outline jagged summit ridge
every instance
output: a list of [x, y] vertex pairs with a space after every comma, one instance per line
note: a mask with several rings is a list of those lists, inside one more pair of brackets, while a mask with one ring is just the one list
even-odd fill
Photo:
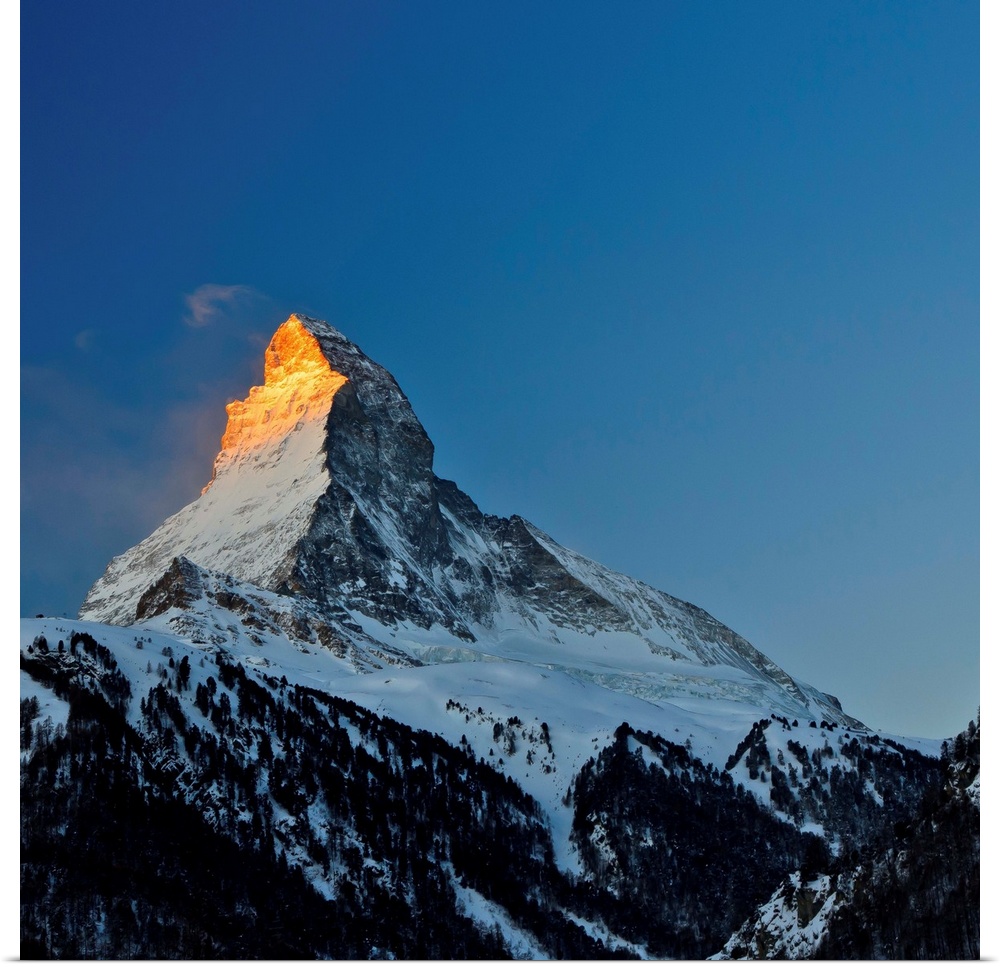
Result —
[[[574, 676], [654, 701], [721, 701], [847, 721], [837, 704], [815, 689], [791, 678], [751, 644], [700, 609], [571, 552], [522, 518], [486, 515], [454, 484], [433, 474], [433, 445], [395, 379], [335, 328], [319, 320], [294, 314], [277, 330], [264, 356], [264, 383], [227, 407], [228, 421], [212, 479], [199, 498], [163, 523], [151, 536], [113, 560], [85, 600], [80, 617], [119, 625], [146, 620], [140, 600], [182, 558], [191, 565], [166, 586], [180, 589], [197, 571], [216, 574], [247, 588], [309, 601], [311, 627], [326, 626], [334, 637], [364, 647], [384, 645], [383, 653], [431, 662], [484, 658], [519, 661], [567, 670]], [[185, 593], [159, 611], [188, 627], [175, 612], [198, 607], [198, 593]]]

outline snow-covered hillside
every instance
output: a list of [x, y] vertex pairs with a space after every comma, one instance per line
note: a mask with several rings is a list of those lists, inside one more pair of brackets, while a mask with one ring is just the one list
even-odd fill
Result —
[[[348, 882], [362, 895], [367, 889], [355, 856], [371, 856], [371, 872], [386, 890], [416, 889], [393, 844], [416, 832], [398, 816], [416, 790], [407, 791], [414, 768], [450, 776], [449, 838], [435, 854], [438, 868], [452, 871], [443, 894], [511, 951], [551, 957], [556, 941], [508, 900], [498, 902], [491, 879], [502, 860], [481, 830], [494, 810], [517, 834], [506, 852], [522, 877], [525, 863], [541, 864], [519, 887], [532, 897], [537, 878], [553, 878], [535, 900], [559, 911], [560, 939], [579, 955], [589, 942], [649, 956], [711, 954], [776, 886], [776, 879], [809, 858], [811, 832], [823, 835], [826, 861], [848, 846], [856, 850], [909, 814], [937, 765], [915, 749], [831, 725], [770, 718], [752, 721], [745, 704], [658, 704], [532, 663], [500, 660], [359, 666], [350, 654], [258, 627], [255, 637], [222, 643], [178, 638], [166, 612], [129, 628], [68, 619], [25, 619], [21, 642], [27, 696], [42, 700], [29, 718], [35, 732], [21, 740], [30, 772], [62, 748], [69, 757], [96, 734], [88, 716], [94, 700], [132, 736], [129, 752], [103, 751], [144, 784], [182, 806], [209, 829], [265, 856], [285, 857], [328, 902], [339, 902]], [[674, 915], [665, 898], [657, 915], [630, 919], [622, 897], [651, 895], [647, 865], [697, 847], [705, 889], [687, 888], [696, 912], [712, 910], [712, 930], [670, 938], [649, 926]], [[736, 861], [753, 883], [740, 882], [735, 894], [717, 891]], [[657, 812], [669, 806], [693, 824], [673, 846], [678, 824]], [[56, 777], [52, 795], [77, 771], [67, 765]], [[473, 855], [490, 882], [469, 880]], [[794, 780], [799, 755], [817, 765]], [[765, 847], [770, 865], [742, 861]], [[368, 823], [389, 823], [376, 846]], [[498, 783], [494, 804], [475, 791]], [[472, 827], [455, 827], [460, 801]], [[703, 847], [723, 833], [726, 849]], [[774, 795], [793, 787], [791, 800]]]
[[737, 930], [714, 959], [848, 959], [962, 959], [978, 957], [979, 915], [979, 723], [971, 721], [968, 729], [946, 745], [946, 767], [928, 787], [917, 811], [872, 849], [843, 855], [832, 875], [815, 867], [790, 874], [760, 908]]

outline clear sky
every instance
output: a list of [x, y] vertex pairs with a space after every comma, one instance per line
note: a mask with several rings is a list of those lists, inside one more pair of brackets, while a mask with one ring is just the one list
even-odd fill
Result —
[[979, 4], [908, 2], [381, 3], [95, 2], [21, 5], [21, 515], [22, 614], [73, 614], [111, 556], [137, 542], [205, 485], [224, 425], [224, 403], [261, 379], [263, 345], [291, 310], [327, 318], [396, 376], [436, 445], [437, 474], [456, 480], [487, 513], [523, 515], [564, 544], [709, 610], [796, 676], [840, 697], [846, 709], [875, 727], [910, 735], [953, 735], [977, 714], [979, 689]]

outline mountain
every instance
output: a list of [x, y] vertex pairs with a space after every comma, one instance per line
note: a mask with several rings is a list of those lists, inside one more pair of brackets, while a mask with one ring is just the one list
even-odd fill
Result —
[[395, 380], [332, 326], [303, 316], [292, 316], [277, 330], [265, 354], [265, 381], [243, 401], [228, 404], [228, 423], [212, 479], [200, 497], [111, 564], [87, 596], [80, 617], [107, 623], [133, 624], [172, 609], [184, 611], [220, 579], [309, 602], [313, 614], [305, 624], [362, 658], [376, 642], [383, 656], [404, 663], [494, 658], [549, 665], [610, 688], [654, 700], [723, 699], [794, 715], [855, 724], [834, 699], [790, 677], [743, 638], [701, 610], [567, 550], [523, 518], [486, 516], [456, 485], [433, 474], [433, 446]]
[[[781, 895], [852, 868], [873, 870], [919, 822], [945, 771], [937, 743], [877, 735], [844, 711], [836, 699], [788, 675], [742, 637], [698, 608], [569, 551], [523, 518], [486, 515], [456, 485], [433, 474], [433, 446], [393, 377], [327, 323], [295, 314], [277, 330], [265, 354], [264, 383], [227, 407], [228, 423], [210, 483], [196, 500], [111, 563], [86, 597], [79, 619], [25, 619], [21, 629], [22, 955], [73, 957], [698, 957], [738, 955]], [[968, 899], [972, 866], [939, 872], [934, 896]], [[863, 946], [849, 917], [826, 941], [839, 957]], [[968, 917], [948, 937], [955, 957], [979, 948]], [[860, 918], [874, 882], [857, 873], [850, 907]], [[967, 813], [945, 820], [968, 830]]]
[[944, 769], [927, 790], [913, 818], [897, 825], [892, 840], [861, 853], [846, 853], [826, 871], [812, 870], [810, 876], [797, 871], [789, 876], [768, 900], [727, 942], [722, 955], [729, 958], [825, 959], [971, 959], [979, 957], [979, 878], [980, 800], [979, 724], [977, 720], [941, 750]]

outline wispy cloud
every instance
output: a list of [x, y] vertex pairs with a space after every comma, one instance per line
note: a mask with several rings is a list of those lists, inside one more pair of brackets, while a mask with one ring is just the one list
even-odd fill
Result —
[[186, 325], [193, 328], [202, 328], [210, 325], [226, 313], [234, 309], [244, 309], [254, 302], [264, 297], [249, 285], [224, 285], [213, 283], [207, 283], [200, 286], [192, 293], [185, 296], [185, 302], [188, 308], [188, 312], [184, 320]]

